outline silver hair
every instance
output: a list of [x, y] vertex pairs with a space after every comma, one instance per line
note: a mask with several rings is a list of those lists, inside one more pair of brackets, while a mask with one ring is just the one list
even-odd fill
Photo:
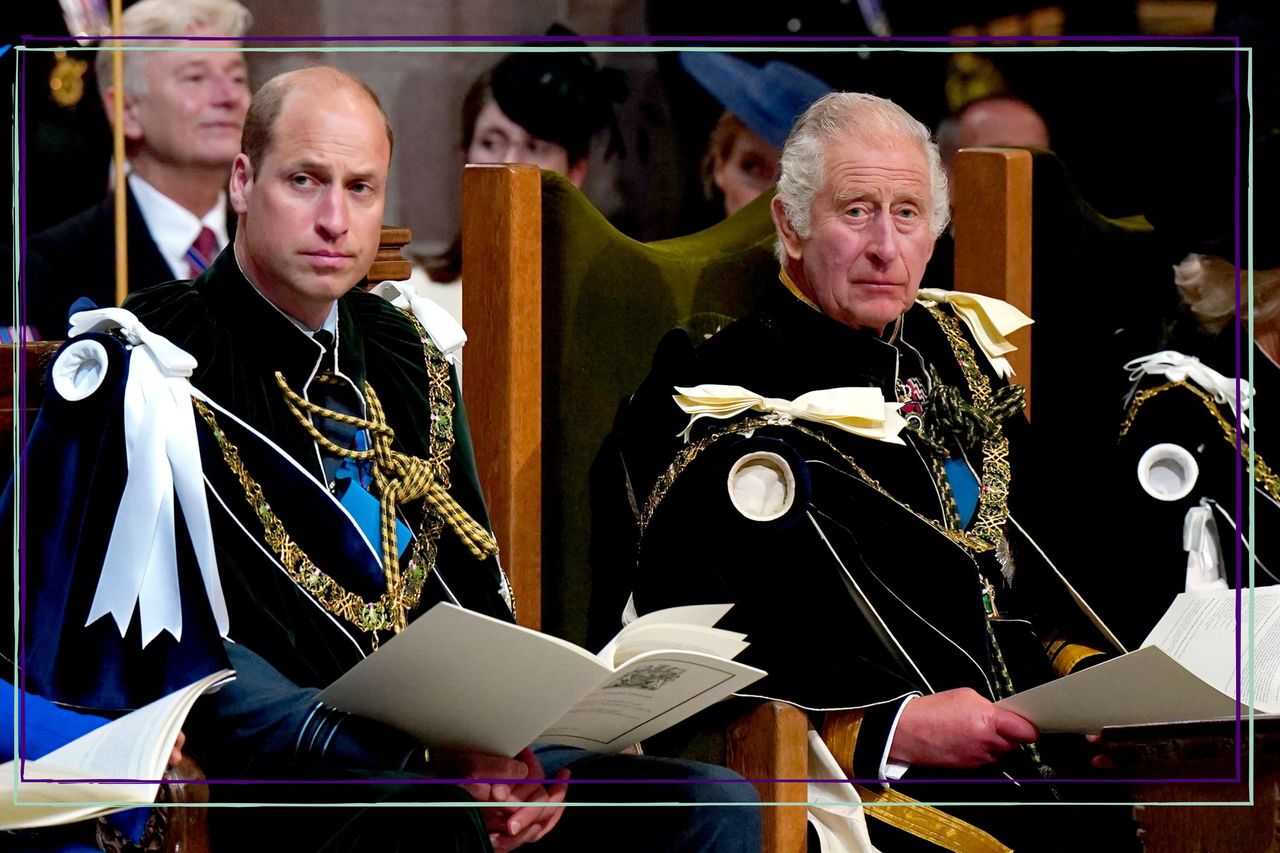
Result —
[[[216, 35], [224, 35], [231, 39], [239, 39], [246, 34], [252, 23], [252, 13], [237, 0], [140, 0], [124, 11], [121, 17], [121, 34], [129, 36], [165, 36], [182, 37], [200, 28]], [[124, 88], [127, 95], [137, 98], [146, 95], [146, 59], [154, 54], [149, 51], [122, 50]], [[112, 84], [112, 57], [115, 51], [101, 50], [96, 53], [95, 68], [100, 92], [105, 99]], [[181, 43], [148, 40], [141, 42], [123, 41], [125, 47], [132, 45], [154, 46]], [[110, 39], [104, 39], [104, 46], [110, 46]]]
[[[918, 142], [925, 157], [930, 178], [930, 230], [935, 239], [944, 231], [950, 218], [949, 186], [937, 146], [931, 138], [929, 129], [892, 101], [865, 93], [833, 92], [814, 102], [797, 121], [784, 144], [776, 196], [781, 200], [786, 217], [799, 236], [806, 237], [810, 234], [813, 203], [825, 180], [825, 154], [828, 143], [836, 139], [850, 136], [862, 140], [904, 140]], [[779, 240], [776, 251], [780, 261], [786, 263], [785, 249]]]
[[[1202, 329], [1211, 334], [1217, 334], [1236, 314], [1236, 266], [1220, 256], [1191, 253], [1174, 267], [1174, 276], [1181, 303], [1188, 309]], [[1268, 325], [1280, 317], [1280, 268], [1254, 270], [1253, 318], [1256, 326]], [[1247, 288], [1249, 270], [1239, 270], [1241, 289]], [[1247, 314], [1240, 321], [1245, 322]]]

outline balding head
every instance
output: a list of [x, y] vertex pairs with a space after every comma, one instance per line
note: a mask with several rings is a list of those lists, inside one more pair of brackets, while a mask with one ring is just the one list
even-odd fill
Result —
[[1010, 97], [993, 97], [972, 103], [961, 112], [955, 138], [959, 148], [999, 146], [1048, 148], [1050, 143], [1047, 127], [1038, 112], [1024, 101]]
[[366, 97], [382, 117], [389, 146], [393, 148], [393, 134], [380, 99], [366, 83], [353, 75], [328, 66], [314, 66], [280, 74], [263, 84], [254, 95], [246, 116], [240, 149], [253, 165], [260, 163], [271, 146], [274, 127], [288, 96], [297, 91], [328, 92], [336, 96], [343, 93]]
[[265, 105], [254, 99], [252, 130], [246, 128], [247, 145], [233, 162], [227, 197], [239, 218], [234, 251], [244, 274], [270, 302], [309, 329], [319, 329], [336, 301], [366, 274], [377, 252], [386, 196], [391, 145], [390, 132], [377, 98], [356, 78], [330, 68], [314, 68], [282, 75], [264, 85]]

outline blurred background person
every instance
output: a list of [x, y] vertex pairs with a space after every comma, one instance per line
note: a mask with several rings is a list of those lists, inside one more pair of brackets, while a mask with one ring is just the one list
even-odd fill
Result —
[[[233, 230], [225, 195], [230, 165], [238, 152], [244, 119], [251, 94], [245, 60], [239, 51], [185, 50], [124, 50], [124, 110], [121, 116], [126, 141], [128, 194], [126, 214], [130, 292], [158, 283], [197, 276], [229, 241]], [[44, 339], [65, 337], [68, 307], [79, 297], [87, 297], [99, 306], [115, 305], [113, 266], [115, 254], [114, 196], [109, 197], [30, 239], [27, 269], [28, 321]], [[234, 0], [140, 0], [123, 13], [120, 30], [128, 36], [223, 37], [236, 46], [253, 21], [249, 10]], [[98, 83], [108, 115], [115, 118], [111, 50], [96, 53]], [[192, 43], [146, 41], [147, 47]], [[227, 42], [213, 42], [212, 47], [227, 47]]]
[[950, 175], [955, 155], [962, 148], [985, 147], [1034, 147], [1047, 149], [1051, 147], [1049, 131], [1043, 117], [1030, 104], [1011, 94], [999, 93], [968, 102], [956, 113], [940, 122], [936, 135], [945, 168]]
[[721, 199], [724, 217], [730, 216], [775, 184], [778, 177], [781, 148], [792, 125], [811, 103], [832, 90], [831, 86], [812, 74], [786, 62], [770, 61], [759, 67], [725, 53], [685, 52], [679, 57], [683, 68], [725, 108], [711, 133], [701, 165], [704, 192], [709, 200]]
[[[582, 44], [583, 52], [512, 53], [477, 78], [469, 88], [461, 106], [461, 145], [468, 163], [528, 163], [563, 174], [579, 189], [587, 181], [594, 144], [608, 130], [607, 155], [613, 152], [617, 135], [614, 105], [626, 97], [626, 87], [620, 71], [600, 68]], [[461, 322], [461, 235], [457, 236], [442, 255], [421, 259], [410, 282], [418, 291], [437, 301]], [[573, 35], [570, 31], [557, 25], [549, 29], [548, 35]]]

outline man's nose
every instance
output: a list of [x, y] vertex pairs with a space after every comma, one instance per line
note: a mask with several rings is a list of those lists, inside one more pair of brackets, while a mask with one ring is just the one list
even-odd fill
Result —
[[216, 75], [213, 84], [213, 100], [216, 105], [228, 107], [246, 107], [250, 98], [250, 94], [246, 84], [231, 75]]
[[318, 231], [329, 240], [335, 239], [345, 234], [349, 227], [350, 219], [347, 198], [342, 187], [335, 185], [328, 187], [320, 199], [316, 217], [316, 226]]
[[888, 211], [880, 211], [874, 218], [871, 228], [870, 240], [868, 244], [868, 253], [885, 263], [891, 263], [899, 257], [899, 248], [898, 243], [899, 235], [895, 226], [893, 215]]
[[498, 162], [506, 164], [527, 162], [523, 146], [518, 142], [513, 141], [508, 143], [504, 149], [499, 154], [499, 158]]

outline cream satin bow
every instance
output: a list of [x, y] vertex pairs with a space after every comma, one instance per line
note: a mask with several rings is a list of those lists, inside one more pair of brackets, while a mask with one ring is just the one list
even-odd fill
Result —
[[1006, 335], [1035, 322], [1013, 305], [998, 299], [978, 294], [930, 288], [918, 290], [917, 301], [949, 304], [970, 330], [980, 347], [999, 376], [1007, 379], [1015, 374], [1005, 355], [1018, 349], [1006, 339]]
[[385, 299], [398, 308], [411, 311], [422, 325], [436, 346], [451, 364], [457, 365], [467, 338], [462, 326], [441, 306], [429, 298], [418, 293], [414, 287], [406, 282], [387, 282], [381, 283], [372, 289], [372, 293]]
[[[1249, 407], [1253, 391], [1248, 381], [1226, 376], [1202, 363], [1198, 358], [1175, 351], [1162, 351], [1134, 359], [1124, 365], [1130, 379], [1135, 384], [1129, 395], [1131, 399], [1137, 388], [1137, 384], [1145, 375], [1161, 375], [1172, 381], [1190, 381], [1211, 395], [1217, 403], [1229, 406], [1243, 428], [1247, 430], [1249, 422], [1245, 413]], [[1237, 411], [1237, 386], [1239, 390], [1240, 409]]]
[[133, 347], [124, 392], [124, 432], [128, 473], [86, 625], [110, 613], [123, 637], [137, 605], [143, 647], [165, 630], [181, 640], [182, 618], [177, 568], [174, 496], [178, 498], [216, 625], [224, 638], [229, 630], [229, 619], [217, 568], [188, 378], [197, 364], [194, 358], [165, 338], [148, 330], [132, 313], [115, 307], [79, 312], [71, 317], [71, 337], [90, 331], [117, 330]]
[[846, 387], [811, 391], [791, 401], [779, 398], [766, 398], [739, 386], [710, 384], [688, 388], [676, 387], [673, 399], [683, 411], [692, 415], [689, 425], [679, 434], [688, 442], [693, 424], [702, 417], [727, 419], [752, 409], [776, 417], [778, 423], [788, 424], [795, 420], [804, 420], [828, 425], [860, 436], [897, 444], [905, 443], [898, 435], [907, 422], [898, 414], [901, 403], [886, 403], [880, 388]]

